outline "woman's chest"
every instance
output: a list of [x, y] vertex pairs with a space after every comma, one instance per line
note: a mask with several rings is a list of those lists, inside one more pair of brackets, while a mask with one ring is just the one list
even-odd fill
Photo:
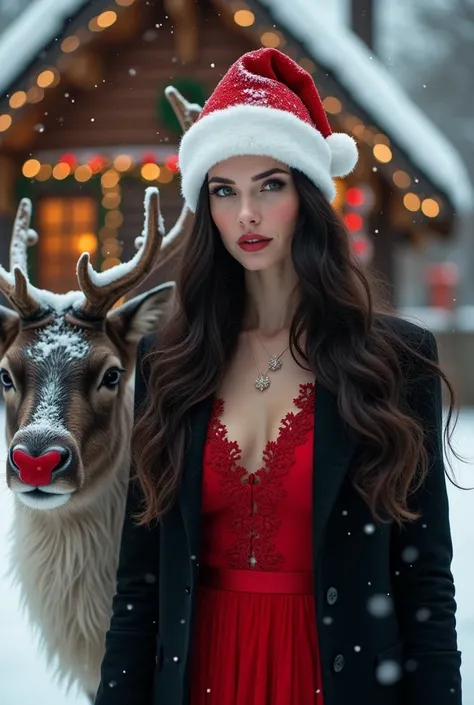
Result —
[[315, 397], [314, 374], [303, 370], [292, 361], [283, 368], [273, 373], [268, 372], [270, 386], [262, 392], [255, 387], [256, 376], [253, 369], [244, 369], [237, 363], [228, 370], [215, 395], [213, 410], [208, 431], [211, 438], [217, 436], [222, 439], [222, 444], [238, 454], [238, 464], [244, 467], [248, 473], [255, 473], [265, 465], [265, 457], [269, 450], [288, 445], [291, 437], [308, 428], [308, 421], [313, 421]]

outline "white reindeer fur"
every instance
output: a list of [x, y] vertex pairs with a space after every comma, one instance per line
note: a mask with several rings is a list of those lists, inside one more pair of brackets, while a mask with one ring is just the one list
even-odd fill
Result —
[[[119, 468], [115, 467], [108, 484], [101, 486], [92, 502], [82, 509], [67, 513], [67, 506], [56, 511], [35, 511], [15, 500], [15, 517], [12, 529], [11, 572], [20, 589], [21, 601], [38, 636], [49, 665], [56, 666], [56, 678], [70, 688], [75, 684], [94, 697], [100, 681], [100, 668], [116, 585], [116, 573], [129, 470], [129, 455], [125, 452]], [[125, 402], [131, 413], [133, 388], [129, 386], [128, 397]]]

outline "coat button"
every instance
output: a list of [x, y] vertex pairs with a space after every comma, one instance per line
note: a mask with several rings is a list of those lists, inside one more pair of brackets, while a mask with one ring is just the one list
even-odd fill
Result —
[[329, 605], [334, 605], [336, 602], [338, 598], [338, 592], [336, 588], [334, 587], [330, 587], [327, 592], [327, 601]]
[[344, 667], [345, 663], [345, 660], [342, 654], [338, 654], [335, 658], [334, 660], [333, 667], [335, 672], [337, 673], [341, 672]]
[[189, 595], [191, 591], [189, 586], [188, 585], [185, 589], [185, 593]]

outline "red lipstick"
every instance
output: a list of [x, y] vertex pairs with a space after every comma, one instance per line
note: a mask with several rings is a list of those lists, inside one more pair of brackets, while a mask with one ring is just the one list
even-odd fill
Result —
[[271, 238], [268, 238], [257, 233], [249, 233], [241, 236], [238, 241], [239, 246], [244, 250], [249, 252], [258, 251], [263, 249], [271, 242]]

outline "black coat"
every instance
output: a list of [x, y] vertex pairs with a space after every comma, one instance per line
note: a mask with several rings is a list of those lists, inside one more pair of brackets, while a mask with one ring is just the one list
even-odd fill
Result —
[[[423, 516], [400, 531], [394, 525], [378, 525], [372, 534], [363, 529], [373, 522], [369, 509], [352, 486], [348, 474], [359, 440], [346, 427], [338, 413], [336, 396], [320, 385], [315, 396], [314, 489], [313, 504], [315, 599], [322, 666], [324, 705], [461, 705], [460, 653], [457, 649], [454, 588], [451, 570], [452, 550], [441, 440], [442, 406], [440, 378], [426, 372], [423, 378], [413, 360], [406, 367], [409, 406], [426, 427], [430, 474], [414, 500]], [[130, 489], [123, 532], [117, 587], [96, 705], [188, 705], [190, 688], [190, 659], [199, 569], [201, 478], [203, 448], [212, 404], [212, 396], [193, 407], [191, 415], [191, 441], [186, 453], [179, 500], [157, 528], [135, 527], [128, 514], [137, 508], [137, 490]], [[437, 359], [436, 343], [432, 334], [397, 318], [393, 323], [408, 342], [433, 359]], [[378, 665], [387, 660], [400, 663], [402, 677], [396, 683], [382, 684], [376, 675]], [[368, 600], [375, 595], [388, 596], [389, 614], [377, 618], [368, 608]], [[145, 383], [137, 365], [136, 404], [145, 394]], [[142, 341], [137, 361], [151, 340], [149, 336]]]

